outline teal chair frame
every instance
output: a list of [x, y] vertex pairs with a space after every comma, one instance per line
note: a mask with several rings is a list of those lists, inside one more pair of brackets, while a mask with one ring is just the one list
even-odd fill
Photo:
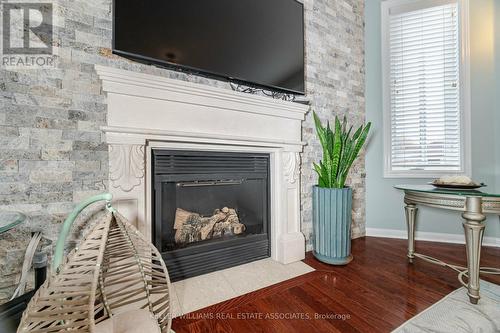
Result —
[[109, 211], [114, 212], [115, 210], [111, 205], [112, 195], [109, 193], [103, 193], [89, 198], [78, 204], [68, 216], [65, 220], [62, 226], [58, 237], [52, 262], [51, 269], [53, 273], [57, 273], [62, 263], [64, 256], [64, 248], [66, 240], [70, 232], [72, 226], [78, 216], [85, 208], [94, 203], [101, 201], [106, 201], [106, 207]]

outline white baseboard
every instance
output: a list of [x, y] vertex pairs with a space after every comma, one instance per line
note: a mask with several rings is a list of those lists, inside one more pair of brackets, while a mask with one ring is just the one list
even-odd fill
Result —
[[[465, 239], [463, 234], [436, 233], [432, 232], [426, 232], [416, 231], [416, 240], [430, 241], [437, 242], [450, 243], [465, 244]], [[388, 229], [372, 228], [366, 228], [366, 236], [381, 237], [389, 238], [406, 239], [407, 237], [407, 231], [405, 230]], [[483, 245], [485, 246], [500, 247], [500, 238], [492, 237], [483, 237]]]

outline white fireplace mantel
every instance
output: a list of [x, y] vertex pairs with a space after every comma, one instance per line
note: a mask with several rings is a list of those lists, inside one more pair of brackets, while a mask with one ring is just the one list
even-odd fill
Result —
[[253, 95], [151, 75], [96, 65], [96, 70], [108, 99], [107, 126], [103, 127], [109, 147], [109, 188], [114, 197], [116, 207], [133, 222], [146, 236], [151, 237], [151, 150], [157, 148], [187, 150], [205, 150], [243, 152], [262, 152], [270, 154], [271, 174], [271, 257], [283, 264], [303, 259], [305, 252], [305, 242], [300, 226], [300, 153], [304, 144], [301, 140], [301, 124], [309, 108], [305, 105]]

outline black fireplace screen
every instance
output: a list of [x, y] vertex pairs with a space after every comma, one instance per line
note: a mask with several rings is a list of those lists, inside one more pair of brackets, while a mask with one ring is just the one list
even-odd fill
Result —
[[153, 232], [155, 244], [161, 251], [173, 281], [251, 261], [269, 256], [269, 234], [268, 230], [269, 210], [269, 155], [248, 153], [203, 152], [162, 150], [153, 150], [153, 173], [154, 194], [153, 207], [154, 215]]

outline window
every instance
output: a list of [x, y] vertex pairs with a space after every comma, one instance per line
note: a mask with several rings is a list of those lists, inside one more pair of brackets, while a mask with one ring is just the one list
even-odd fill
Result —
[[382, 47], [384, 102], [385, 177], [434, 177], [444, 174], [467, 174], [469, 169], [467, 164], [468, 142], [468, 109], [466, 63], [465, 43], [464, 20], [460, 19], [463, 8], [460, 0], [389, 0], [382, 3]]

